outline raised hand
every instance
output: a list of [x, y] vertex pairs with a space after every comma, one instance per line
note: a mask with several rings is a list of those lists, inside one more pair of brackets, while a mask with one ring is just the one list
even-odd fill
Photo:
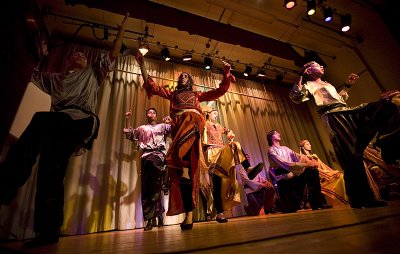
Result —
[[235, 77], [233, 75], [232, 76], [230, 72], [231, 68], [231, 64], [225, 61], [222, 61], [224, 65], [224, 73], [226, 76], [230, 76], [231, 77], [231, 81], [235, 83], [236, 81]]
[[172, 120], [170, 116], [167, 116], [163, 118], [163, 122], [166, 124], [171, 124]]
[[351, 73], [348, 77], [346, 81], [346, 84], [350, 85], [354, 85], [357, 81], [359, 78], [359, 76], [357, 74], [353, 73]]
[[122, 24], [117, 25], [119, 31], [122, 31], [120, 30], [124, 31], [126, 29], [127, 23], [128, 18], [130, 14], [128, 13], [130, 12], [127, 12], [122, 22], [120, 23]]
[[229, 131], [227, 134], [227, 137], [230, 141], [231, 143], [235, 137], [235, 133], [234, 135], [233, 131]]
[[132, 115], [132, 110], [131, 109], [125, 113], [125, 116], [126, 120], [130, 119]]

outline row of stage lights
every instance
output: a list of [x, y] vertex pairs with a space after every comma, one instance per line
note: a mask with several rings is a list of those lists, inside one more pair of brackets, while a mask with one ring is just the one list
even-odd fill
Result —
[[[332, 21], [334, 16], [334, 12], [332, 8], [333, 7], [328, 7], [323, 5], [323, 0], [319, 0], [322, 12], [323, 12], [324, 18], [324, 22], [328, 23]], [[343, 15], [344, 14], [340, 14], [341, 26], [341, 30], [342, 32], [346, 32], [350, 30], [351, 24], [351, 15], [347, 14]], [[307, 2], [307, 16], [311, 16], [315, 14], [317, 10], [317, 1], [315, 0], [306, 0]], [[297, 0], [284, 0], [284, 5], [286, 9], [290, 10], [294, 8], [297, 4]]]
[[[143, 56], [148, 53], [149, 49], [149, 44], [143, 41], [139, 41], [139, 50]], [[165, 61], [169, 61], [171, 59], [170, 52], [168, 47], [163, 47], [160, 53], [162, 57]], [[204, 68], [207, 70], [211, 70], [211, 69], [213, 65], [213, 59], [209, 56], [205, 56], [204, 59]], [[256, 75], [257, 77], [261, 77], [266, 76], [266, 68], [265, 66], [263, 67], [259, 67]], [[249, 76], [253, 69], [252, 65], [247, 64], [243, 73], [244, 76], [247, 77]], [[190, 61], [192, 58], [192, 54], [188, 52], [187, 52], [182, 55], [182, 61]], [[234, 69], [234, 65], [232, 61], [231, 64], [231, 68]], [[239, 63], [238, 60], [237, 63]]]

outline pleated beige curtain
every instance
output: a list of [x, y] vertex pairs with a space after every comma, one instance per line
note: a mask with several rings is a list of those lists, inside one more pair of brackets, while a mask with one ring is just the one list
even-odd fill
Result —
[[[81, 156], [71, 158], [65, 181], [65, 197], [63, 234], [71, 235], [114, 230], [124, 230], [144, 227], [141, 203], [140, 162], [140, 153], [133, 142], [126, 139], [122, 131], [125, 126], [135, 127], [146, 123], [145, 110], [151, 107], [157, 108], [159, 121], [169, 113], [169, 101], [154, 95], [150, 100], [142, 86], [143, 82], [139, 74], [140, 70], [133, 56], [121, 56], [117, 60], [115, 68], [103, 84], [98, 96], [98, 108], [97, 112], [101, 122], [99, 133], [92, 150]], [[228, 93], [216, 101], [210, 104], [219, 111], [221, 124], [233, 130], [246, 153], [250, 154], [252, 166], [262, 161], [268, 169], [266, 133], [271, 129], [278, 130], [282, 135], [282, 143], [296, 151], [300, 139], [309, 139], [313, 145], [314, 150], [323, 161], [328, 161], [325, 155], [329, 154], [321, 142], [320, 136], [326, 134], [317, 132], [307, 106], [295, 104], [288, 99], [289, 89], [241, 79], [237, 76], [237, 82], [232, 84]], [[35, 169], [31, 178], [21, 190], [13, 207], [0, 207], [0, 238], [25, 238], [32, 237]], [[223, 75], [212, 73], [203, 69], [146, 59], [146, 63], [150, 74], [158, 85], [173, 88], [181, 71], [185, 71], [191, 74], [196, 84], [195, 89], [203, 91], [217, 87]], [[54, 50], [56, 56], [49, 63], [52, 68], [60, 70], [63, 66], [54, 67], [58, 63], [64, 61], [71, 51], [82, 48], [93, 59], [105, 52], [80, 46], [67, 47]], [[245, 215], [243, 205], [226, 212], [228, 217]], [[183, 220], [183, 215], [165, 217], [165, 224], [177, 224]], [[125, 113], [132, 109], [132, 118], [126, 122]], [[168, 196], [163, 196], [164, 206], [168, 206]]]

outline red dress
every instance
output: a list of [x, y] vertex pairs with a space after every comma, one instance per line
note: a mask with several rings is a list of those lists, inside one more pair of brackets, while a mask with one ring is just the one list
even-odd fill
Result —
[[232, 74], [227, 74], [223, 79], [219, 87], [215, 89], [205, 92], [194, 91], [190, 90], [178, 90], [172, 91], [157, 85], [151, 78], [144, 85], [148, 95], [157, 95], [170, 100], [170, 115], [172, 119], [172, 142], [166, 157], [166, 163], [169, 169], [171, 184], [171, 188], [169, 200], [169, 207], [167, 215], [175, 215], [186, 212], [183, 203], [180, 190], [180, 176], [183, 167], [188, 167], [192, 186], [192, 209], [196, 207], [198, 202], [199, 182], [199, 170], [205, 163], [201, 148], [201, 136], [203, 132], [205, 124], [205, 120], [200, 105], [201, 101], [208, 101], [215, 100], [225, 94], [229, 88]]

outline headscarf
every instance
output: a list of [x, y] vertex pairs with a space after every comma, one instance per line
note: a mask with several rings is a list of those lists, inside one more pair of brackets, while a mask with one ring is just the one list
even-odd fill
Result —
[[393, 97], [400, 95], [400, 91], [398, 90], [390, 90], [385, 92], [380, 95], [380, 100], [388, 100], [388, 101], [392, 100]]
[[299, 142], [300, 152], [300, 154], [305, 154], [304, 149], [305, 151], [304, 146], [307, 142], [310, 142], [307, 140], [303, 140]]

